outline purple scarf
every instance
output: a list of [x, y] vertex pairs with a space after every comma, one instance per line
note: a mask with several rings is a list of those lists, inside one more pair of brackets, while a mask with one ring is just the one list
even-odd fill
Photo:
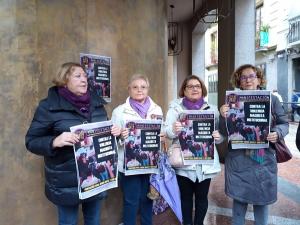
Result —
[[134, 110], [135, 111], [139, 114], [141, 118], [146, 119], [147, 113], [150, 107], [150, 101], [149, 97], [147, 97], [144, 102], [145, 103], [141, 103], [131, 98], [129, 98], [129, 101], [130, 105]]
[[63, 97], [78, 109], [85, 115], [89, 113], [90, 99], [90, 97], [89, 92], [81, 96], [78, 96], [71, 92], [71, 91], [64, 87], [59, 87], [58, 90], [59, 95]]
[[187, 109], [190, 110], [198, 110], [202, 107], [204, 103], [204, 99], [202, 97], [198, 100], [194, 102], [189, 100], [188, 98], [184, 97], [182, 101], [183, 106]]

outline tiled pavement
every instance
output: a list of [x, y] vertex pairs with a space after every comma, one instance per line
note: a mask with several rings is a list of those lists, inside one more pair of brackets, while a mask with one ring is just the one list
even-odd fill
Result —
[[[283, 164], [278, 164], [278, 201], [270, 207], [269, 218], [269, 225], [300, 225], [300, 153], [296, 147], [295, 140], [296, 131], [298, 124], [296, 123], [290, 123], [290, 129], [289, 134], [285, 139], [287, 144], [293, 155], [293, 159]], [[224, 175], [222, 170], [222, 173], [214, 179], [211, 184], [209, 196], [209, 208], [205, 220], [205, 225], [229, 225], [231, 222], [231, 207], [232, 203], [231, 199], [226, 196], [224, 192]], [[179, 225], [179, 224], [171, 210], [167, 210], [165, 213], [154, 216], [154, 225]], [[246, 225], [250, 225], [253, 224], [253, 212], [252, 207], [249, 207], [246, 217]]]

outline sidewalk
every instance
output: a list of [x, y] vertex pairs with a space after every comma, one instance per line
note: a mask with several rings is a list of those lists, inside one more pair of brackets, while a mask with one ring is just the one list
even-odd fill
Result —
[[[285, 139], [287, 145], [293, 154], [293, 158], [286, 163], [278, 164], [278, 201], [270, 207], [269, 214], [269, 225], [300, 225], [300, 153], [295, 144], [295, 140], [298, 123], [290, 123], [289, 133]], [[205, 225], [231, 225], [231, 218], [232, 200], [225, 195], [224, 190], [224, 169], [221, 174], [212, 180], [209, 196], [209, 208], [205, 220]], [[173, 213], [169, 210], [164, 213], [154, 217], [153, 225], [179, 225]], [[248, 210], [246, 217], [246, 225], [252, 225], [254, 219], [252, 206]]]

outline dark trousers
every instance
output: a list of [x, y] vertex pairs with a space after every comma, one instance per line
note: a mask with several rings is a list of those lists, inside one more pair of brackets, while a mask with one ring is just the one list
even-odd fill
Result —
[[[207, 198], [209, 190], [211, 179], [207, 179], [199, 183], [198, 181], [194, 182], [187, 178], [182, 176], [177, 175], [177, 178], [181, 196], [181, 203], [183, 219], [183, 224], [186, 225], [203, 225], [203, 223], [208, 207], [208, 198]], [[193, 199], [195, 195], [195, 211], [194, 224], [193, 221]]]
[[[100, 225], [100, 212], [101, 204], [102, 200], [96, 199], [96, 200], [85, 202], [82, 203], [82, 207], [84, 222], [85, 225]], [[78, 211], [79, 205], [69, 206], [63, 206], [57, 205], [58, 213], [58, 224], [61, 225], [77, 225], [78, 223]]]
[[298, 108], [292, 108], [291, 121], [294, 121], [295, 120], [294, 115], [294, 114], [296, 111], [299, 116], [300, 116], [300, 107]]
[[152, 201], [147, 196], [149, 189], [150, 184], [149, 180], [150, 174], [142, 175], [134, 175], [126, 176], [122, 173], [119, 173], [121, 183], [121, 187], [123, 192], [123, 225], [135, 225], [138, 211], [139, 209], [141, 220], [141, 225], [152, 225]]

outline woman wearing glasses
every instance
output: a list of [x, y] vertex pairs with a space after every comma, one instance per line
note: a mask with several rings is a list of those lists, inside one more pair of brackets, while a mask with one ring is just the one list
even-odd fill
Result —
[[[197, 165], [175, 168], [176, 173], [181, 196], [181, 203], [183, 219], [183, 225], [202, 225], [208, 208], [208, 201], [207, 197], [211, 179], [221, 171], [218, 154], [216, 150], [214, 150], [214, 163], [210, 165], [205, 165], [197, 164]], [[183, 128], [183, 124], [177, 120], [182, 110], [206, 110], [210, 108], [203, 98], [207, 96], [207, 90], [204, 82], [194, 75], [191, 75], [186, 77], [181, 86], [179, 93], [180, 98], [171, 102], [166, 117], [166, 134], [169, 139], [172, 139], [172, 143], [179, 143], [178, 136]], [[223, 141], [218, 131], [214, 131], [213, 136], [217, 143]], [[193, 203], [195, 203], [195, 216], [193, 221]]]
[[[120, 178], [121, 187], [123, 192], [123, 225], [135, 225], [138, 211], [140, 212], [141, 225], [152, 225], [152, 201], [147, 196], [149, 189], [150, 182], [149, 184], [150, 175], [147, 174], [124, 176], [124, 143], [119, 147], [118, 158], [118, 167]], [[137, 120], [158, 118], [162, 118], [163, 113], [160, 106], [159, 106], [148, 96], [149, 86], [149, 80], [145, 75], [139, 74], [134, 74], [129, 81], [128, 88], [129, 96], [124, 104], [121, 105], [114, 109], [112, 115], [112, 121], [119, 126], [123, 128], [121, 135], [123, 139], [127, 138], [129, 134], [128, 129], [124, 129], [126, 121], [131, 120]], [[136, 159], [135, 163], [139, 163]]]
[[[282, 105], [276, 95], [271, 95], [271, 106], [272, 114], [276, 114], [276, 125], [272, 127], [266, 139], [271, 143], [269, 148], [249, 150], [247, 149], [234, 149], [233, 151], [229, 140], [228, 145], [228, 153], [225, 159], [225, 191], [227, 195], [233, 199], [232, 220], [232, 225], [241, 225], [245, 224], [245, 216], [248, 204], [253, 204], [255, 225], [267, 225], [268, 221], [268, 205], [274, 203], [277, 199], [277, 164], [275, 154], [274, 143], [285, 136], [288, 132], [289, 126]], [[261, 70], [251, 65], [247, 64], [239, 67], [232, 75], [231, 81], [233, 86], [242, 90], [259, 90], [266, 82]], [[228, 115], [229, 106], [226, 104], [220, 107], [220, 133], [225, 136], [228, 136], [224, 118]]]
[[[79, 219], [78, 214], [79, 205], [81, 205], [85, 225], [99, 225], [100, 221], [101, 203], [105, 196], [106, 191], [92, 197], [83, 200], [79, 200], [77, 174], [76, 165], [73, 148], [74, 144], [80, 141], [79, 135], [70, 132], [70, 127], [81, 124], [85, 122], [98, 122], [107, 120], [107, 114], [104, 107], [105, 101], [94, 93], [88, 90], [88, 86], [87, 75], [80, 64], [72, 62], [68, 62], [61, 65], [53, 80], [54, 86], [49, 88], [47, 98], [41, 101], [37, 108], [30, 126], [27, 132], [25, 140], [27, 149], [33, 153], [44, 157], [45, 180], [45, 193], [48, 199], [56, 205], [58, 213], [58, 225], [77, 224]], [[79, 157], [82, 159], [79, 166], [84, 168], [84, 181], [97, 180], [88, 166], [89, 163], [85, 152]], [[121, 131], [120, 127], [112, 126], [111, 133], [115, 136], [119, 136]]]

